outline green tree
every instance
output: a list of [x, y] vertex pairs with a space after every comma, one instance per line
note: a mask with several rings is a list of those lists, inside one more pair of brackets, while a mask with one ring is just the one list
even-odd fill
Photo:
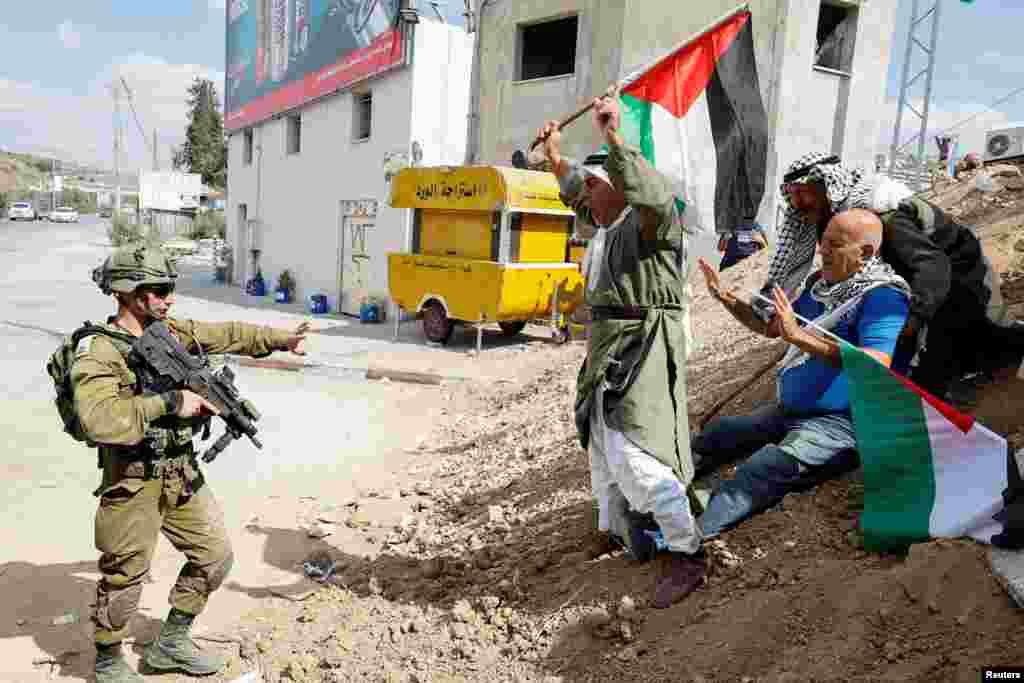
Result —
[[189, 123], [186, 129], [186, 138], [184, 143], [174, 151], [174, 164], [176, 168], [201, 175], [203, 183], [217, 187], [226, 187], [226, 144], [223, 126], [223, 115], [220, 109], [220, 103], [214, 83], [210, 80], [197, 77], [190, 86], [188, 92]]

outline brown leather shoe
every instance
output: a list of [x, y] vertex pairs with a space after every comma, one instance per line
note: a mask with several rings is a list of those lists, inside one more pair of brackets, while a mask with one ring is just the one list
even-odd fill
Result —
[[671, 552], [668, 557], [661, 577], [656, 584], [653, 606], [658, 609], [665, 609], [680, 601], [696, 589], [704, 582], [707, 570], [706, 557], [703, 552], [696, 554], [689, 554], [677, 552]]

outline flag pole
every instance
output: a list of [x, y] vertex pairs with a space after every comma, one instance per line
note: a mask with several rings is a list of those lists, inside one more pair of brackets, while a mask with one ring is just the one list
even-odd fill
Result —
[[[841, 343], [849, 343], [830, 331], [820, 326], [814, 322], [800, 315], [793, 311], [794, 317], [799, 321], [831, 338], [837, 342]], [[749, 292], [755, 297], [774, 306], [776, 304], [772, 300], [756, 292]]]
[[[630, 74], [610, 86], [602, 96], [607, 95], [614, 88], [616, 92], [646, 74], [665, 59], [699, 39], [704, 35], [714, 30], [737, 14], [743, 11], [749, 11], [749, 3], [742, 3], [732, 10], [718, 18], [695, 34], [670, 49], [648, 64], [642, 71]], [[592, 100], [558, 122], [558, 128], [561, 129], [574, 121], [593, 108], [594, 104]], [[537, 146], [544, 142], [544, 138], [538, 136], [528, 148], [527, 154], [531, 154]]]

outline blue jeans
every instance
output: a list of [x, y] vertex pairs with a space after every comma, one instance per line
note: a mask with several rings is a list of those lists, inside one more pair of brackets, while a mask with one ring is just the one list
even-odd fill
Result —
[[786, 416], [778, 405], [769, 405], [745, 416], [717, 418], [703, 432], [692, 439], [691, 445], [697, 477], [703, 476], [723, 464], [747, 457], [737, 468], [735, 479], [723, 482], [698, 521], [705, 538], [713, 537], [743, 520], [774, 505], [789, 492], [807, 489], [859, 466], [853, 424], [848, 414], [841, 413], [809, 417]]
[[726, 250], [721, 261], [719, 270], [722, 271], [738, 263], [744, 259], [759, 252], [762, 248], [760, 244], [756, 242], [741, 243], [736, 236], [732, 236], [727, 243]]

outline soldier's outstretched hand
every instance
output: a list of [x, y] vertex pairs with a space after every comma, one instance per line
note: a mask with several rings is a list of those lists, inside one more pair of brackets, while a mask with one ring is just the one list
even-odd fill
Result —
[[306, 337], [306, 333], [311, 328], [311, 324], [307, 321], [303, 321], [296, 328], [293, 334], [286, 340], [286, 348], [292, 353], [296, 355], [307, 355], [304, 346], [304, 341]]

